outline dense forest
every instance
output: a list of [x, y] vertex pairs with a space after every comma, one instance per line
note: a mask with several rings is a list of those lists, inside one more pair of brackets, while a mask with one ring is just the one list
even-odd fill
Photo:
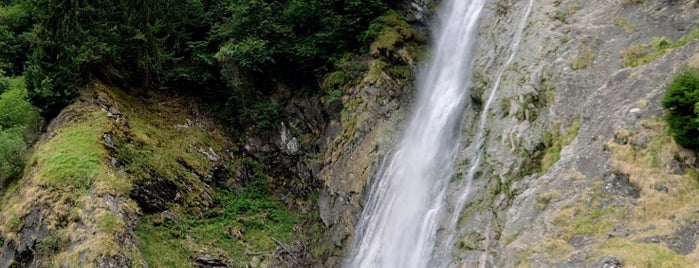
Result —
[[54, 116], [77, 96], [79, 87], [96, 78], [112, 82], [124, 87], [136, 87], [144, 89], [159, 89], [177, 86], [178, 90], [188, 90], [197, 95], [223, 97], [230, 102], [242, 97], [241, 92], [257, 92], [247, 97], [253, 97], [274, 83], [283, 83], [297, 90], [317, 90], [320, 79], [345, 55], [368, 47], [368, 42], [380, 27], [369, 25], [390, 8], [392, 1], [374, 0], [231, 0], [219, 1], [197, 0], [177, 1], [169, 0], [147, 1], [104, 0], [96, 1], [11, 0], [4, 0], [0, 7], [0, 68], [6, 76], [25, 76], [30, 100], [47, 117]]
[[[221, 1], [197, 0], [176, 1], [172, 0], [143, 1], [107, 0], [92, 1], [5, 0], [0, 3], [0, 83], [2, 92], [13, 89], [12, 94], [33, 104], [13, 104], [12, 109], [22, 112], [2, 111], [30, 120], [19, 125], [1, 122], [3, 133], [18, 133], [17, 129], [43, 122], [38, 116], [28, 116], [23, 113], [35, 114], [38, 110], [45, 120], [54, 117], [79, 95], [79, 89], [94, 80], [104, 81], [135, 92], [147, 90], [176, 91], [205, 100], [213, 111], [232, 129], [246, 129], [255, 121], [257, 128], [270, 127], [278, 116], [277, 106], [267, 98], [279, 84], [298, 94], [324, 94], [321, 89], [325, 78], [352, 55], [367, 52], [371, 43], [386, 22], [385, 16], [398, 1], [386, 0], [228, 0]], [[15, 138], [3, 141], [5, 154], [15, 155], [35, 138], [35, 133], [20, 141]], [[3, 168], [5, 175], [18, 173], [18, 168]], [[21, 166], [4, 160], [3, 165]], [[12, 99], [3, 97], [3, 103]]]
[[[411, 43], [410, 52], [419, 51], [425, 42], [398, 12], [407, 3], [395, 0], [0, 0], [0, 211], [0, 264], [67, 266], [124, 267], [146, 262], [153, 267], [190, 267], [195, 263], [261, 263], [284, 262], [293, 267], [332, 255], [335, 245], [321, 242], [322, 222], [316, 209], [320, 182], [316, 176], [324, 157], [317, 141], [329, 120], [353, 123], [347, 117], [346, 91], [365, 77], [385, 70], [407, 81], [415, 62], [396, 52]], [[281, 135], [302, 141], [296, 151], [261, 151]], [[289, 111], [295, 101], [308, 101], [304, 108], [314, 109], [314, 123], [306, 123], [305, 110]], [[23, 232], [39, 224], [48, 230], [42, 233]], [[27, 214], [41, 210], [42, 219], [36, 220]], [[356, 126], [347, 124], [347, 137], [353, 136]], [[23, 194], [26, 189], [37, 189], [40, 193]]]
[[[0, 0], [0, 248], [0, 266], [12, 262], [21, 266], [38, 261], [46, 264], [71, 263], [67, 266], [103, 265], [99, 258], [108, 258], [119, 266], [144, 261], [155, 267], [190, 267], [192, 263], [218, 260], [233, 263], [272, 262], [272, 256], [293, 249], [291, 268], [332, 253], [322, 242], [318, 212], [311, 211], [318, 199], [318, 181], [307, 170], [322, 157], [315, 143], [301, 153], [275, 156], [274, 152], [257, 154], [244, 149], [250, 137], [266, 140], [281, 133], [302, 137], [290, 122], [285, 130], [286, 103], [296, 99], [313, 99], [313, 107], [320, 107], [320, 117], [339, 117], [344, 104], [342, 96], [350, 83], [356, 83], [376, 65], [407, 80], [412, 71], [396, 52], [403, 43], [420, 40], [413, 50], [425, 43], [396, 11], [402, 3], [396, 0], [57, 0]], [[13, 236], [34, 225], [28, 213], [37, 209], [59, 220], [41, 223], [48, 227], [48, 233], [25, 235], [36, 245], [24, 251], [23, 241]], [[86, 201], [87, 196], [106, 200], [115, 195], [126, 203], [118, 213], [106, 211], [108, 201]], [[34, 185], [44, 193], [25, 198], [20, 193]], [[316, 124], [312, 135], [320, 135], [324, 124]], [[125, 237], [129, 241], [141, 241], [139, 246], [119, 240]], [[307, 144], [320, 137], [304, 138]], [[98, 232], [79, 230], [94, 227]], [[54, 198], [46, 202], [37, 196]], [[205, 116], [191, 116], [201, 111]]]

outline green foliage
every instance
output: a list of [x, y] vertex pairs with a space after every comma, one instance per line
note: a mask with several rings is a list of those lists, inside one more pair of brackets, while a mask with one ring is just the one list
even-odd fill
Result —
[[100, 141], [105, 127], [108, 126], [108, 120], [105, 114], [100, 111], [86, 111], [81, 115], [85, 119], [63, 127], [59, 132], [46, 143], [39, 147], [34, 155], [38, 167], [36, 177], [39, 182], [50, 187], [87, 191], [92, 183], [94, 178], [106, 173], [106, 167], [103, 163], [107, 153]]
[[0, 179], [4, 180], [8, 178], [18, 176], [24, 166], [27, 147], [27, 145], [22, 138], [21, 129], [14, 128], [0, 131], [0, 175]]
[[364, 74], [368, 69], [368, 65], [364, 59], [351, 54], [347, 54], [335, 63], [334, 71], [327, 75], [324, 79], [321, 87], [326, 95], [326, 103], [330, 104], [341, 100], [341, 97], [345, 94], [345, 90], [350, 86], [360, 81]]
[[25, 90], [22, 78], [12, 78], [14, 79], [3, 78], [8, 89], [0, 95], [0, 183], [6, 183], [8, 179], [11, 179], [18, 176], [23, 169], [26, 158], [27, 147], [37, 138], [41, 129], [42, 121], [37, 109], [28, 102], [26, 88]]
[[640, 44], [634, 45], [621, 52], [621, 56], [625, 66], [636, 67], [644, 65], [654, 61], [662, 57], [671, 50], [675, 48], [684, 46], [692, 40], [699, 38], [699, 28], [696, 28], [688, 34], [675, 41], [662, 37], [653, 39], [649, 44]]
[[[133, 1], [119, 0], [75, 1], [63, 0], [6, 0], [0, 6], [0, 71], [9, 74], [23, 73], [26, 78], [29, 98], [45, 117], [53, 117], [79, 96], [80, 88], [97, 79], [126, 88], [150, 89], [176, 87], [201, 96], [233, 123], [234, 128], [267, 130], [276, 128], [280, 117], [279, 106], [269, 96], [282, 85], [295, 93], [319, 88], [319, 83], [332, 68], [347, 69], [338, 65], [348, 56], [366, 48], [377, 38], [382, 38], [375, 48], [379, 50], [398, 45], [415, 34], [396, 12], [387, 13], [391, 5], [398, 4], [396, 0], [235, 0], [215, 1], [193, 0], [182, 1], [174, 0]], [[328, 84], [330, 99], [339, 99], [346, 83], [355, 79], [354, 66], [345, 77]], [[405, 76], [407, 68], [392, 69], [399, 76]], [[8, 87], [0, 81], [0, 92]]]
[[16, 78], [7, 83], [12, 90], [7, 91], [0, 96], [0, 125], [1, 129], [19, 128], [25, 129], [31, 126], [35, 132], [41, 120], [37, 113], [37, 109], [28, 102], [28, 96], [21, 78]]
[[0, 94], [5, 92], [11, 88], [9, 79], [3, 76], [2, 77], [2, 73], [0, 73]]
[[194, 0], [188, 1], [165, 0], [149, 1], [126, 1], [122, 0], [76, 1], [30, 0], [25, 3], [36, 23], [28, 38], [30, 42], [31, 53], [26, 74], [30, 96], [33, 103], [42, 109], [44, 115], [54, 116], [77, 96], [77, 88], [84, 85], [94, 77], [120, 80], [125, 83], [134, 83], [146, 88], [159, 84], [161, 77], [167, 66], [173, 64], [183, 52], [184, 43], [188, 40], [187, 27], [201, 15], [201, 1]]
[[22, 74], [23, 67], [28, 51], [28, 41], [26, 37], [26, 33], [31, 30], [31, 22], [29, 13], [25, 7], [17, 1], [5, 1], [5, 4], [0, 3], [0, 71], [13, 76]]
[[684, 147], [695, 150], [699, 149], [699, 70], [694, 69], [690, 69], [677, 74], [668, 85], [665, 97], [662, 101], [662, 106], [668, 111], [665, 119], [668, 124], [670, 133], [678, 144]]
[[156, 267], [191, 267], [186, 265], [195, 252], [205, 249], [215, 252], [222, 253], [234, 263], [243, 266], [248, 263], [251, 256], [245, 253], [254, 252], [273, 252], [277, 246], [273, 239], [289, 243], [296, 235], [293, 229], [299, 220], [299, 216], [278, 200], [256, 187], [249, 187], [238, 193], [217, 189], [213, 197], [215, 206], [206, 211], [202, 218], [192, 217], [183, 212], [178, 222], [167, 221], [162, 223], [158, 223], [158, 215], [152, 215], [146, 216], [137, 227], [136, 234], [142, 242], [140, 249], [149, 265]]
[[[398, 48], [408, 41], [415, 39], [417, 35], [413, 28], [396, 12], [389, 12], [389, 13], [376, 19], [372, 24], [368, 31], [365, 32], [365, 38], [372, 38], [366, 40], [373, 40], [370, 46], [370, 53], [376, 57], [381, 56], [387, 57], [391, 60], [395, 60], [394, 58]], [[375, 32], [378, 27], [381, 31]]]
[[263, 71], [260, 67], [274, 63], [274, 60], [271, 55], [271, 51], [268, 45], [267, 41], [254, 38], [249, 38], [237, 43], [230, 43], [223, 46], [215, 56], [216, 59], [228, 68], [232, 68], [239, 67], [243, 69], [259, 72]]
[[257, 92], [255, 97], [247, 98], [236, 96], [231, 97], [226, 104], [225, 110], [225, 114], [235, 115], [226, 119], [233, 125], [245, 129], [251, 129], [257, 132], [273, 130], [277, 129], [281, 121], [281, 107], [277, 103]]
[[300, 77], [314, 78], [316, 70], [328, 67], [333, 61], [347, 52], [357, 49], [361, 43], [368, 38], [365, 32], [371, 21], [387, 9], [387, 5], [379, 0], [294, 0], [283, 2], [268, 0], [230, 0], [227, 10], [231, 16], [216, 24], [211, 38], [225, 43], [216, 55], [218, 61], [223, 63], [224, 72], [230, 73], [232, 67], [239, 68], [244, 72], [252, 71], [265, 73], [276, 76], [290, 82], [299, 82]]

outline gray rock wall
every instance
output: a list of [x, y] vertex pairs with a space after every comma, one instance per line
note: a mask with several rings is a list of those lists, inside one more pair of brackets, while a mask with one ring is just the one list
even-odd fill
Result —
[[[671, 76], [684, 68], [697, 52], [697, 41], [689, 37], [699, 22], [699, 8], [696, 0], [672, 1], [649, 0], [643, 1], [583, 1], [535, 0], [517, 55], [504, 73], [497, 97], [488, 113], [486, 159], [474, 181], [469, 201], [463, 211], [454, 260], [464, 267], [578, 267], [632, 265], [646, 259], [630, 257], [629, 252], [668, 252], [652, 258], [668, 260], [659, 263], [680, 265], [698, 260], [694, 251], [695, 240], [685, 241], [681, 250], [673, 250], [673, 236], [697, 227], [691, 224], [698, 218], [680, 205], [667, 207], [678, 210], [673, 221], [643, 210], [651, 207], [650, 200], [674, 200], [681, 197], [677, 189], [667, 189], [663, 180], [674, 180], [696, 192], [693, 155], [673, 144], [664, 131], [660, 101]], [[320, 198], [321, 216], [327, 227], [330, 246], [336, 248], [325, 266], [336, 267], [351, 245], [354, 224], [361, 210], [363, 195], [378, 165], [399, 133], [400, 123], [408, 110], [412, 88], [398, 86], [389, 76], [380, 83], [355, 88], [348, 98], [362, 98], [368, 107], [383, 94], [399, 103], [387, 113], [372, 112], [362, 117], [363, 126], [356, 136], [340, 129], [333, 137], [322, 176], [325, 186]], [[488, 2], [482, 18], [475, 63], [473, 99], [486, 99], [492, 88], [497, 71], [506, 59], [514, 32], [528, 2], [524, 0], [500, 0]], [[645, 165], [642, 159], [626, 159], [623, 153], [639, 156], [653, 154], [653, 145], [662, 148], [658, 167], [637, 173], [638, 167]], [[466, 161], [473, 127], [465, 126], [462, 158], [456, 174], [464, 174], [469, 167]], [[625, 59], [646, 58], [639, 67], [629, 67], [622, 55], [632, 55]], [[465, 118], [477, 123], [478, 111], [467, 111]], [[671, 45], [658, 50], [661, 38]], [[644, 182], [644, 176], [652, 177], [653, 186]], [[672, 173], [671, 164], [684, 173]], [[634, 140], [633, 144], [613, 141]], [[637, 241], [661, 241], [654, 244]]]
[[[655, 38], [663, 37], [672, 42], [690, 34], [696, 27], [699, 16], [696, 1], [540, 1], [535, 1], [517, 57], [505, 73], [500, 91], [489, 115], [487, 159], [474, 183], [472, 199], [463, 212], [463, 250], [457, 258], [468, 267], [508, 267], [527, 264], [536, 267], [589, 267], [601, 262], [598, 255], [609, 252], [609, 241], [589, 234], [590, 242], [578, 248], [570, 237], [580, 230], [568, 230], [557, 223], [565, 209], [578, 206], [591, 199], [611, 199], [598, 196], [608, 178], [618, 171], [606, 145], [620, 129], [636, 131], [646, 122], [660, 118], [663, 113], [660, 103], [667, 82], [671, 76], [686, 66], [689, 58], [697, 52], [696, 40], [670, 50], [645, 65], [634, 68], [624, 66], [621, 53], [638, 44], [652, 44]], [[527, 1], [491, 1], [482, 22], [475, 76], [483, 99], [488, 93], [496, 71], [507, 57], [506, 52]], [[621, 200], [614, 208], [634, 216], [634, 198]], [[571, 218], [576, 223], [597, 207], [589, 207]], [[620, 226], [633, 221], [633, 216], [610, 221]], [[553, 154], [559, 154], [552, 163], [543, 164]], [[573, 139], [559, 144], [566, 136]], [[566, 249], [556, 253], [556, 246]], [[562, 241], [569, 244], [558, 245]]]

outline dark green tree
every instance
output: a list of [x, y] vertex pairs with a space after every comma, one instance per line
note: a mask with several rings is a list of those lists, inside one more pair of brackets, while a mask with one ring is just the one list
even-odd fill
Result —
[[306, 81], [306, 86], [315, 84], [319, 74], [324, 72], [343, 54], [357, 50], [360, 46], [359, 37], [367, 28], [371, 21], [387, 10], [387, 5], [381, 0], [292, 0], [288, 1], [266, 0], [230, 0], [227, 10], [231, 15], [214, 26], [211, 39], [222, 43], [215, 59], [221, 62], [225, 74], [263, 73], [292, 85]]
[[21, 75], [27, 56], [29, 45], [28, 41], [26, 37], [26, 33], [31, 30], [31, 21], [29, 13], [24, 5], [19, 1], [5, 1], [5, 3], [0, 2], [0, 71], [12, 76]]
[[77, 88], [95, 77], [107, 80], [116, 79], [147, 88], [159, 86], [161, 75], [168, 66], [174, 64], [183, 50], [188, 37], [188, 23], [201, 12], [201, 2], [197, 0], [180, 1], [176, 0], [97, 0], [85, 1], [63, 0], [28, 0], [27, 5], [31, 11], [36, 24], [30, 35], [32, 53], [25, 73], [32, 102], [43, 110], [45, 115], [53, 116], [77, 96]]
[[682, 72], [675, 76], [667, 88], [666, 94], [662, 102], [662, 106], [667, 110], [667, 114], [665, 118], [668, 124], [670, 133], [674, 138], [677, 143], [687, 148], [695, 150], [699, 149], [699, 70], [691, 69]]

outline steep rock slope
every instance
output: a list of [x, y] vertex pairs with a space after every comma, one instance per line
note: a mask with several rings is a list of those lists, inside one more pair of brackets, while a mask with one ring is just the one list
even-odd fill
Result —
[[[578, 1], [534, 0], [516, 56], [504, 72], [497, 96], [488, 114], [485, 159], [474, 180], [469, 199], [462, 213], [454, 261], [465, 267], [635, 267], [688, 267], [697, 262], [697, 195], [696, 154], [676, 145], [666, 133], [660, 101], [670, 77], [692, 64], [697, 65], [699, 9], [697, 1]], [[376, 113], [367, 117], [372, 124], [353, 135], [340, 134], [334, 135], [336, 147], [330, 146], [322, 175], [325, 185], [320, 198], [321, 217], [329, 228], [327, 236], [334, 246], [345, 250], [351, 246], [354, 225], [361, 210], [363, 196], [383, 156], [392, 146], [408, 107], [412, 89], [396, 91], [389, 74], [381, 83], [361, 83], [348, 92], [344, 104], [361, 97], [360, 107], [372, 107], [373, 94], [393, 96], [401, 105], [388, 114]], [[529, 1], [489, 1], [482, 16], [471, 98], [477, 103], [485, 101], [494, 85], [497, 73], [509, 56], [508, 51], [515, 31]], [[467, 149], [474, 135], [472, 125], [464, 130], [463, 154], [454, 181], [463, 179], [469, 168]], [[326, 260], [326, 266], [335, 267], [344, 255], [341, 250]], [[478, 109], [466, 111], [466, 122], [478, 122]], [[428, 10], [426, 2], [413, 2], [415, 10]], [[349, 114], [361, 115], [361, 108]]]
[[[467, 266], [582, 267], [626, 264], [630, 266], [685, 267], [696, 262], [696, 238], [679, 238], [695, 232], [697, 216], [693, 208], [696, 204], [697, 183], [695, 154], [678, 147], [665, 133], [660, 104], [667, 82], [676, 73], [685, 68], [697, 51], [697, 1], [535, 1], [525, 29], [521, 47], [513, 63], [505, 72], [499, 94], [489, 115], [486, 161], [475, 180], [472, 198], [462, 213], [462, 239], [458, 245], [462, 250], [457, 258]], [[482, 20], [479, 56], [476, 62], [476, 88], [487, 94], [512, 38], [515, 23], [522, 14], [527, 1], [499, 1], [491, 5]]]

